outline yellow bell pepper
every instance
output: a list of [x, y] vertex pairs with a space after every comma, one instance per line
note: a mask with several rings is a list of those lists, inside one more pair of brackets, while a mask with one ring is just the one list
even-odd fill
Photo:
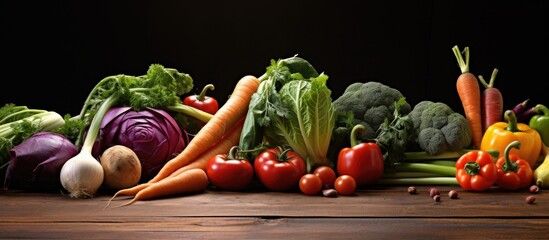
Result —
[[512, 110], [507, 110], [504, 115], [508, 122], [498, 122], [491, 125], [485, 132], [482, 139], [480, 150], [486, 151], [491, 150], [498, 150], [500, 159], [503, 155], [506, 147], [513, 141], [519, 141], [521, 145], [521, 149], [512, 149], [509, 154], [516, 154], [522, 159], [526, 160], [530, 165], [533, 168], [539, 157], [542, 145], [541, 138], [538, 132], [527, 125], [523, 123], [517, 123], [517, 118]]

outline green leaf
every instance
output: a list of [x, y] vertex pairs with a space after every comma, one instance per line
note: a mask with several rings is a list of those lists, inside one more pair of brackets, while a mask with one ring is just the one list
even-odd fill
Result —
[[306, 60], [296, 55], [296, 56], [293, 57], [280, 60], [280, 65], [287, 67], [292, 74], [296, 73], [300, 74], [302, 80], [303, 79], [309, 79], [318, 77], [319, 75], [315, 68]]
[[322, 74], [317, 78], [306, 80], [293, 80], [282, 87], [279, 93], [282, 101], [289, 110], [289, 114], [286, 119], [277, 115], [272, 117], [272, 121], [266, 132], [267, 141], [276, 145], [284, 146], [288, 146], [307, 161], [309, 169], [317, 165], [333, 165], [327, 158], [327, 154], [331, 139], [332, 132], [335, 125], [336, 119], [331, 97], [331, 91], [326, 87], [327, 76]]

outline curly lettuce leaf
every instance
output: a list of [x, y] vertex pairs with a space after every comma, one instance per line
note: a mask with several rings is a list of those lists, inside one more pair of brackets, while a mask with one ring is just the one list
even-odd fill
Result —
[[331, 91], [326, 85], [327, 75], [321, 74], [319, 77], [308, 80], [295, 80], [288, 83], [281, 88], [279, 95], [283, 103], [289, 110], [289, 116], [285, 118], [276, 115], [271, 116], [272, 120], [271, 124], [266, 129], [266, 135], [269, 143], [282, 146], [288, 146], [307, 161], [308, 171], [316, 166], [323, 165], [333, 166], [333, 162], [327, 159], [327, 154], [336, 118], [331, 96]]

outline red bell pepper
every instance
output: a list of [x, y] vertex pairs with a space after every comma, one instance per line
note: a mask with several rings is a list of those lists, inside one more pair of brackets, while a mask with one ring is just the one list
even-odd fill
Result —
[[496, 163], [497, 167], [497, 177], [496, 184], [501, 188], [507, 190], [515, 190], [525, 188], [531, 184], [533, 180], [533, 171], [530, 165], [526, 160], [519, 158], [519, 156], [515, 154], [509, 154], [510, 150], [514, 148], [520, 149], [520, 141], [512, 141], [506, 148], [503, 157], [500, 157]]
[[206, 95], [207, 90], [214, 90], [214, 85], [210, 84], [207, 84], [203, 89], [200, 94], [201, 95], [191, 95], [187, 97], [183, 100], [183, 104], [194, 107], [198, 109], [206, 112], [211, 114], [215, 114], [218, 110], [219, 108], [217, 100], [215, 98], [207, 96]]
[[495, 184], [497, 177], [497, 168], [492, 156], [488, 151], [471, 151], [461, 156], [456, 163], [456, 180], [463, 189], [469, 191], [485, 191]]
[[365, 127], [359, 124], [354, 127], [351, 132], [351, 147], [341, 149], [338, 156], [337, 165], [337, 171], [339, 176], [344, 175], [351, 175], [355, 180], [357, 185], [362, 185], [375, 183], [376, 181], [380, 179], [384, 172], [384, 161], [382, 152], [380, 148], [376, 143], [370, 142], [357, 143], [356, 133], [362, 133], [365, 131]]

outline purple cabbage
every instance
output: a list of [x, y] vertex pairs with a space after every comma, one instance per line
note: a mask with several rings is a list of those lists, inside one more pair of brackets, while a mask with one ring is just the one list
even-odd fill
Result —
[[147, 108], [141, 111], [136, 111], [128, 107], [112, 107], [106, 114], [101, 123], [98, 138], [91, 153], [96, 157], [100, 156], [106, 149], [114, 145], [123, 145], [133, 150], [139, 158], [142, 165], [141, 182], [147, 181], [156, 175], [165, 163], [181, 152], [186, 146], [189, 141], [189, 137], [186, 131], [181, 129], [173, 117], [165, 111], [151, 108]]
[[26, 190], [44, 192], [59, 191], [62, 187], [60, 181], [60, 171], [65, 162], [78, 154], [78, 149], [70, 140], [63, 135], [57, 133], [47, 132], [38, 132], [25, 140], [10, 150], [10, 156], [4, 184], [4, 188]]

